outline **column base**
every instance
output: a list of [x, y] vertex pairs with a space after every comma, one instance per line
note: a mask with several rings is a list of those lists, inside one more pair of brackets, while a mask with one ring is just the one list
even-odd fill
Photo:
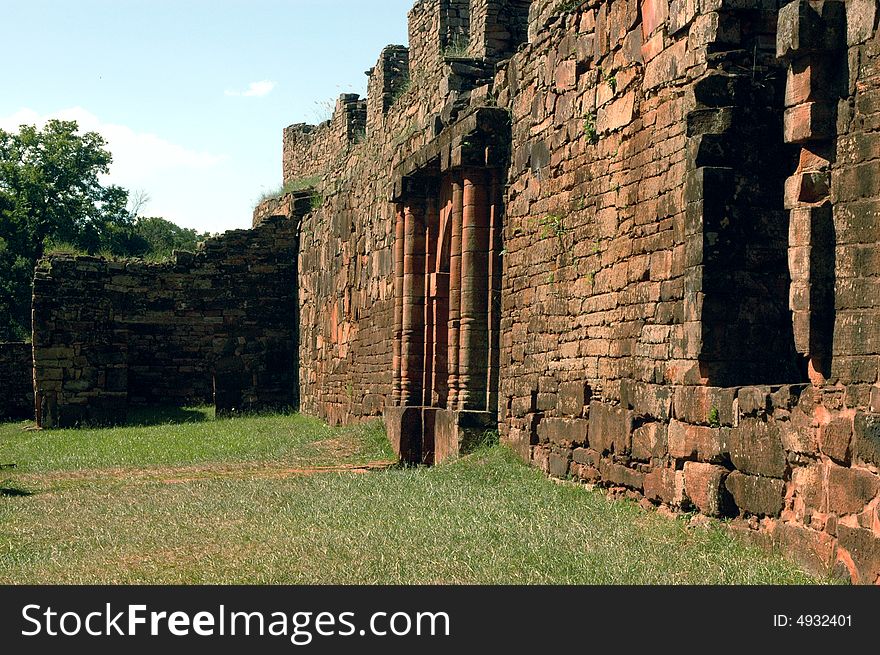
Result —
[[469, 452], [482, 441], [487, 431], [497, 430], [497, 416], [496, 412], [476, 411], [437, 410], [434, 428], [434, 462], [439, 463]]
[[384, 418], [387, 435], [399, 461], [403, 463], [430, 465], [454, 458], [471, 451], [483, 438], [486, 432], [497, 429], [497, 414], [492, 412], [448, 410], [430, 407], [411, 406], [407, 407], [385, 407]]

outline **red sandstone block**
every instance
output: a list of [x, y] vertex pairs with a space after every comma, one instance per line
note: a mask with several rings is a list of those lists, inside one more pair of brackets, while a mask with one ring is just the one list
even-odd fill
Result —
[[548, 469], [549, 467], [549, 475], [561, 479], [566, 477], [568, 473], [571, 460], [569, 452], [564, 454], [557, 452], [552, 452], [549, 456]]
[[880, 537], [870, 529], [856, 528], [842, 525], [838, 527], [839, 544], [851, 558], [852, 566], [850, 570], [854, 584], [876, 584], [880, 578]]
[[715, 517], [721, 516], [724, 512], [723, 493], [723, 484], [728, 472], [725, 468], [710, 464], [695, 462], [686, 462], [684, 468], [684, 490], [686, 495], [695, 506], [704, 514]]
[[603, 481], [614, 484], [620, 485], [639, 490], [643, 489], [645, 475], [640, 472], [622, 465], [613, 463], [608, 458], [602, 458], [599, 470]]
[[669, 14], [669, 0], [641, 0], [642, 30], [643, 37], [646, 41], [668, 18]]
[[610, 104], [605, 107], [600, 108], [598, 112], [596, 128], [601, 133], [605, 133], [614, 131], [626, 126], [632, 121], [634, 113], [634, 105], [635, 97], [634, 92], [630, 91], [629, 93], [615, 100]]
[[561, 383], [559, 387], [557, 409], [561, 414], [574, 417], [580, 417], [590, 400], [590, 392], [589, 385], [583, 381], [571, 382]]
[[821, 452], [837, 462], [847, 466], [851, 460], [851, 450], [853, 427], [853, 422], [851, 417], [842, 416], [835, 419], [819, 428], [819, 445]]
[[841, 516], [848, 514], [855, 514], [863, 512], [868, 504], [880, 494], [880, 476], [867, 470], [847, 468], [830, 464], [828, 470], [828, 511]]
[[734, 422], [733, 404], [736, 394], [736, 389], [715, 387], [693, 386], [680, 386], [675, 388], [673, 403], [676, 418], [687, 423], [709, 425], [713, 416], [717, 413], [717, 420], [720, 425], [729, 426]]
[[854, 457], [863, 462], [876, 466], [880, 466], [880, 414], [875, 414], [863, 412], [857, 412], [854, 420], [853, 429], [854, 439], [853, 443]]
[[726, 477], [725, 486], [732, 496], [737, 507], [746, 512], [760, 516], [776, 517], [781, 513], [783, 506], [783, 497], [785, 484], [782, 480], [744, 474], [738, 471], [734, 471]]
[[839, 82], [831, 68], [830, 64], [827, 60], [810, 57], [806, 57], [792, 63], [788, 69], [785, 96], [785, 107], [791, 107], [812, 101], [827, 102], [832, 102], [835, 88], [839, 86]]
[[658, 422], [652, 422], [644, 425], [637, 429], [633, 432], [632, 449], [632, 457], [637, 460], [646, 462], [656, 458], [662, 458], [666, 456], [668, 450], [667, 445], [667, 424]]
[[539, 423], [537, 428], [539, 437], [542, 442], [549, 442], [569, 449], [573, 444], [583, 446], [587, 444], [588, 438], [589, 421], [582, 419], [554, 418], [545, 418]]
[[677, 459], [696, 459], [700, 461], [709, 462], [720, 460], [726, 449], [721, 429], [709, 427], [691, 425], [677, 420], [672, 420], [669, 425], [668, 432], [668, 443], [669, 455]]
[[589, 434], [591, 447], [600, 452], [607, 452], [613, 450], [620, 455], [630, 451], [632, 430], [633, 412], [599, 402], [590, 403], [589, 420]]
[[797, 467], [793, 469], [791, 485], [794, 498], [794, 508], [797, 516], [802, 519], [810, 513], [826, 511], [826, 501], [824, 485], [824, 465], [816, 464], [808, 467]]
[[687, 39], [682, 39], [659, 53], [646, 64], [644, 80], [644, 86], [646, 90], [651, 89], [674, 80], [684, 73], [688, 65]]
[[570, 89], [575, 87], [577, 83], [577, 63], [573, 58], [560, 63], [557, 67], [555, 73], [555, 82], [558, 89]]
[[779, 429], [775, 421], [765, 421], [758, 419], [745, 419], [730, 431], [729, 442], [729, 451], [732, 462], [736, 468], [746, 473], [777, 478], [782, 478], [785, 474], [787, 464]]
[[684, 475], [682, 471], [663, 467], [665, 468], [656, 468], [644, 476], [643, 485], [645, 497], [651, 500], [664, 503], [676, 507], [682, 507], [685, 498], [684, 487]]
[[784, 116], [784, 140], [788, 143], [800, 143], [831, 138], [834, 134], [833, 115], [829, 106], [823, 103], [809, 102], [786, 109]]
[[799, 562], [804, 564], [808, 571], [820, 576], [826, 575], [834, 563], [835, 547], [835, 540], [833, 536], [827, 533], [814, 530], [797, 524], [779, 522], [773, 532], [773, 542], [783, 552], [793, 554]]
[[697, 13], [698, 9], [698, 0], [671, 0], [669, 10], [669, 17], [668, 30], [670, 35], [674, 35], [690, 25]]
[[785, 207], [791, 209], [796, 207], [800, 204], [809, 204], [818, 203], [826, 199], [830, 193], [831, 183], [830, 171], [807, 171], [802, 173], [798, 173], [786, 179], [784, 201]]

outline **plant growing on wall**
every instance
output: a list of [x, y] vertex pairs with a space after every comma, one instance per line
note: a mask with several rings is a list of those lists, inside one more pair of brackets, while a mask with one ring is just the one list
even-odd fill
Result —
[[587, 113], [584, 120], [584, 131], [587, 137], [589, 143], [594, 145], [598, 143], [599, 139], [596, 123], [597, 119], [597, 113], [595, 109]]

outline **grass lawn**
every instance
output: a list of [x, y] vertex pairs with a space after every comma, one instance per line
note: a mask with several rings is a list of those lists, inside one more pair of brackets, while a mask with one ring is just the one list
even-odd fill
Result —
[[17, 469], [0, 473], [0, 583], [403, 583], [653, 584], [778, 583], [820, 583], [777, 554], [767, 553], [737, 540], [715, 522], [704, 528], [690, 528], [686, 518], [671, 519], [627, 501], [609, 501], [601, 491], [551, 482], [499, 446], [432, 469], [389, 467], [391, 455], [379, 424], [336, 429], [300, 415], [210, 420], [210, 411], [192, 410], [178, 415], [143, 417], [140, 425], [109, 429], [24, 432], [20, 424], [0, 424], [0, 462], [17, 462]]

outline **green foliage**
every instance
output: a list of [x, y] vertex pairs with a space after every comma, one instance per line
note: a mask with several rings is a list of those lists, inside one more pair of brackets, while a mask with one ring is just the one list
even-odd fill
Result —
[[170, 258], [175, 250], [184, 251], [193, 251], [197, 249], [198, 244], [212, 235], [208, 233], [200, 233], [193, 229], [181, 227], [160, 217], [137, 218], [134, 230], [140, 241], [137, 250], [133, 249], [127, 254], [153, 260], [161, 260]]
[[[25, 339], [29, 336], [33, 272], [37, 261], [45, 254], [60, 254], [158, 258], [170, 256], [172, 249], [191, 249], [206, 236], [177, 226], [160, 218], [137, 218], [137, 209], [128, 210], [129, 192], [121, 187], [101, 184], [100, 177], [108, 173], [112, 158], [101, 135], [94, 132], [79, 134], [76, 121], [50, 120], [42, 130], [23, 124], [16, 133], [0, 130], [0, 341]], [[146, 195], [141, 195], [135, 204], [141, 205]]]
[[584, 131], [587, 136], [589, 143], [594, 145], [598, 143], [599, 139], [596, 123], [597, 119], [597, 114], [596, 110], [592, 110], [585, 115]]
[[389, 102], [389, 106], [394, 104], [397, 100], [408, 92], [412, 88], [413, 84], [412, 78], [408, 77], [400, 83], [400, 85], [396, 87], [390, 95]]
[[551, 213], [540, 219], [539, 224], [541, 227], [540, 235], [541, 239], [555, 236], [560, 239], [566, 232], [564, 221], [565, 217], [560, 214]]
[[320, 183], [322, 179], [320, 175], [294, 179], [276, 188], [262, 194], [257, 203], [272, 199], [277, 199], [289, 193], [296, 193], [308, 190], [314, 188]]
[[708, 420], [710, 427], [716, 428], [721, 426], [719, 412], [718, 408], [713, 406], [709, 411]]
[[443, 50], [443, 56], [447, 58], [464, 58], [469, 56], [469, 42], [468, 38], [462, 35], [455, 35]]
[[79, 135], [77, 122], [52, 120], [40, 131], [34, 126], [22, 125], [17, 133], [0, 130], [0, 287], [0, 340], [13, 339], [29, 333], [31, 284], [34, 266], [49, 243], [66, 243], [89, 254], [103, 250], [124, 253], [132, 244], [134, 218], [127, 210], [128, 192], [120, 187], [101, 185], [100, 176], [108, 173], [113, 156], [105, 149], [106, 141], [94, 131]]
[[555, 13], [569, 13], [574, 11], [582, 5], [584, 0], [564, 0], [558, 4], [555, 9]]

